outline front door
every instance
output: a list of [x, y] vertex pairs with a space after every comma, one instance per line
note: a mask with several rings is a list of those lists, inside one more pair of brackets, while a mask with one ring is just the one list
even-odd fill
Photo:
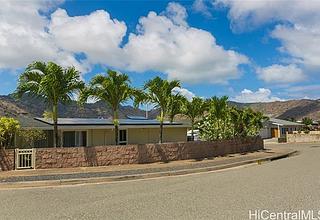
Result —
[[276, 128], [271, 128], [271, 132], [272, 138], [277, 138], [279, 133], [278, 134], [278, 129]]

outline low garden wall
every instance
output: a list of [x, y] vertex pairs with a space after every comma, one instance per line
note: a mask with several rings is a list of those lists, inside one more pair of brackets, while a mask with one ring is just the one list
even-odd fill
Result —
[[[124, 164], [135, 164], [159, 162], [161, 161], [165, 162], [177, 160], [194, 159], [208, 158], [212, 157], [221, 156], [228, 154], [249, 152], [263, 149], [263, 140], [259, 137], [249, 137], [251, 138], [236, 139], [210, 142], [204, 142], [200, 141], [156, 144], [126, 145], [121, 145], [117, 146], [113, 145], [109, 146], [81, 147], [61, 148], [40, 148], [36, 149], [36, 169], [57, 168], [78, 167], [115, 165]], [[7, 161], [12, 161], [14, 158], [14, 153], [12, 156], [10, 150], [4, 150], [7, 152]], [[14, 169], [13, 163], [8, 162], [8, 167], [0, 167], [4, 170], [9, 170]]]
[[287, 134], [286, 136], [286, 140], [288, 143], [299, 142], [320, 142], [320, 134], [318, 133], [313, 133], [309, 132], [311, 133], [299, 133]]

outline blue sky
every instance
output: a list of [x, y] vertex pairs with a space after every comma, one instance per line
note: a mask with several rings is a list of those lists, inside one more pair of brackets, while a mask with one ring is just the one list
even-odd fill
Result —
[[84, 80], [88, 82], [91, 77], [110, 68], [129, 74], [134, 86], [141, 87], [146, 80], [159, 75], [164, 78], [181, 80], [184, 89], [180, 91], [189, 96], [193, 94], [203, 97], [228, 95], [232, 100], [243, 102], [264, 102], [303, 98], [318, 99], [320, 86], [319, 70], [320, 66], [320, 26], [317, 21], [320, 17], [320, 1], [312, 0], [308, 1], [288, 0], [277, 1], [261, 0], [240, 2], [235, 0], [221, 0], [169, 1], [159, 0], [149, 1], [145, 0], [109, 1], [45, 1], [36, 0], [34, 1], [12, 1], [3, 3], [0, 13], [3, 18], [0, 23], [0, 94], [8, 94], [13, 92], [16, 86], [18, 75], [22, 72], [26, 65], [34, 60], [54, 61], [64, 66], [73, 65], [82, 72]]

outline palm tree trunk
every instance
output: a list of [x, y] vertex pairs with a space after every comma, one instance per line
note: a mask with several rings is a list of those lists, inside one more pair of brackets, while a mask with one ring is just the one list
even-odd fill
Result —
[[192, 130], [191, 131], [191, 137], [193, 142], [194, 140], [194, 121], [192, 118], [191, 122], [191, 126]]
[[163, 143], [163, 122], [164, 118], [163, 120], [164, 117], [163, 110], [161, 110], [160, 117], [160, 128], [159, 139], [159, 143]]
[[170, 123], [173, 123], [174, 119], [174, 116], [170, 116]]
[[53, 106], [53, 120], [54, 126], [53, 137], [53, 141], [54, 147], [56, 147], [60, 144], [57, 143], [59, 143], [58, 138], [59, 140], [58, 133], [58, 116], [57, 118], [58, 112], [58, 106], [59, 105], [55, 104]]
[[119, 134], [119, 127], [118, 114], [118, 110], [114, 110], [113, 121], [115, 129], [115, 135], [114, 133], [115, 140], [115, 144], [118, 145], [119, 143], [118, 132]]

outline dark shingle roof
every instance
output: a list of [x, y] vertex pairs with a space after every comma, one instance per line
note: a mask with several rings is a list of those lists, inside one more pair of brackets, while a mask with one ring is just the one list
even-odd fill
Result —
[[19, 122], [21, 127], [24, 128], [46, 128], [50, 126], [46, 123], [36, 120], [32, 118], [26, 117], [18, 117], [16, 118]]
[[[113, 121], [111, 119], [107, 119], [85, 118], [59, 118], [58, 121], [58, 125], [73, 126], [80, 126], [95, 125], [99, 126], [108, 125], [113, 125]], [[119, 119], [119, 124], [122, 125], [160, 125], [159, 121], [155, 120], [145, 119]], [[53, 125], [53, 123], [51, 119], [39, 118], [35, 118], [35, 120], [40, 122], [45, 123], [48, 125]], [[181, 123], [175, 122], [171, 123], [166, 121], [165, 123], [164, 121], [164, 125], [184, 125]]]
[[269, 121], [274, 124], [280, 125], [291, 126], [302, 126], [302, 124], [300, 123], [290, 121], [274, 118], [270, 118]]

